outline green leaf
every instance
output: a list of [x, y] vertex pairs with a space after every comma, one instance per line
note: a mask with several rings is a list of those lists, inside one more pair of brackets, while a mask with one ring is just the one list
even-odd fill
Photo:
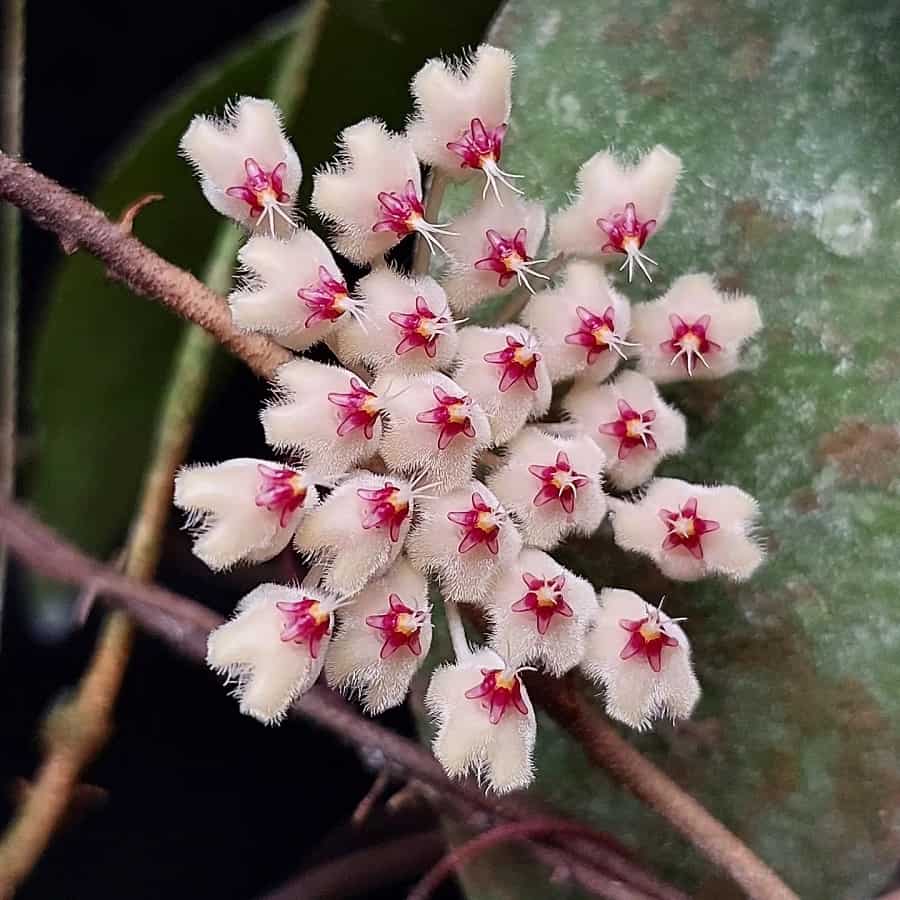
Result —
[[[656, 598], [665, 591], [671, 610], [686, 617], [705, 694], [692, 723], [632, 740], [748, 843], [804, 897], [869, 897], [884, 887], [897, 862], [900, 827], [900, 582], [896, 560], [900, 527], [900, 297], [900, 183], [896, 153], [900, 129], [897, 7], [892, 2], [696, 0], [673, 4], [662, 0], [514, 0], [505, 8], [492, 38], [518, 55], [514, 110], [504, 167], [527, 175], [528, 194], [545, 199], [551, 212], [565, 204], [580, 162], [610, 144], [630, 154], [661, 142], [682, 156], [686, 167], [672, 217], [653, 242], [652, 255], [663, 263], [654, 285], [622, 285], [632, 300], [654, 296], [683, 272], [715, 272], [724, 286], [756, 295], [765, 318], [765, 333], [748, 355], [746, 371], [719, 382], [684, 385], [668, 392], [689, 416], [690, 450], [666, 466], [664, 473], [696, 481], [737, 483], [760, 499], [770, 560], [750, 584], [674, 584], [611, 547], [608, 536], [567, 546], [561, 557], [597, 584], [631, 587]], [[703, 898], [738, 896], [735, 888], [653, 814], [587, 765], [579, 749], [544, 721], [538, 736], [538, 792], [630, 842], [646, 862]], [[495, 878], [470, 883], [472, 897], [499, 896]], [[543, 885], [518, 897], [549, 897]]]

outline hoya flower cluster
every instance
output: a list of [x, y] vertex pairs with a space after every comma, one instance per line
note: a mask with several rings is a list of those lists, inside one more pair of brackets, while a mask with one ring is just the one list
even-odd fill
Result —
[[[752, 533], [757, 503], [739, 489], [653, 477], [661, 460], [685, 451], [685, 417], [659, 395], [659, 382], [720, 377], [737, 369], [742, 345], [761, 325], [753, 299], [722, 295], [710, 275], [682, 275], [659, 300], [632, 306], [603, 268], [610, 262], [628, 278], [653, 274], [647, 244], [665, 223], [681, 167], [678, 157], [658, 146], [629, 168], [604, 151], [583, 163], [571, 205], [551, 215], [523, 193], [528, 182], [500, 167], [509, 128], [513, 61], [508, 52], [485, 45], [459, 67], [430, 60], [411, 82], [416, 109], [404, 134], [391, 133], [379, 120], [364, 120], [341, 133], [336, 161], [313, 176], [312, 206], [331, 231], [334, 251], [297, 221], [300, 165], [271, 103], [244, 97], [221, 121], [197, 117], [183, 138], [182, 150], [199, 171], [204, 192], [216, 209], [246, 226], [250, 235], [239, 256], [244, 277], [229, 299], [236, 327], [263, 333], [298, 353], [324, 341], [336, 359], [334, 365], [297, 357], [280, 368], [261, 419], [266, 439], [283, 461], [242, 459], [181, 470], [174, 495], [196, 534], [194, 550], [213, 569], [270, 559], [291, 545], [311, 567], [302, 585], [260, 584], [209, 639], [208, 663], [233, 679], [243, 712], [272, 723], [323, 673], [330, 685], [357, 694], [372, 714], [402, 702], [432, 643], [432, 596], [441, 596], [456, 658], [433, 671], [425, 699], [437, 725], [434, 751], [450, 775], [474, 772], [498, 792], [530, 782], [537, 719], [520, 673], [533, 666], [559, 677], [577, 666], [603, 690], [608, 714], [636, 728], [689, 715], [699, 696], [687, 635], [656, 599], [609, 587], [600, 591], [549, 555], [569, 535], [590, 536], [609, 514], [617, 543], [649, 556], [670, 579], [691, 580], [714, 574], [745, 580], [763, 560]], [[423, 189], [423, 165], [432, 182], [474, 180], [474, 204], [452, 222], [436, 222]], [[466, 321], [485, 299], [514, 290], [526, 299], [517, 322], [477, 325]], [[431, 272], [406, 273], [385, 258], [410, 235], [433, 253]], [[476, 606], [489, 629], [483, 647], [470, 648], [457, 606]], [[350, 288], [338, 258], [372, 268]], [[556, 385], [565, 422], [546, 421]]]

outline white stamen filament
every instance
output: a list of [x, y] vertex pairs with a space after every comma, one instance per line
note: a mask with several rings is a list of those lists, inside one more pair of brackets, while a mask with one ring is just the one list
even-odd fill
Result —
[[488, 159], [482, 165], [482, 170], [485, 176], [485, 182], [482, 193], [482, 199], [485, 199], [488, 190], [491, 189], [498, 203], [502, 208], [503, 202], [497, 184], [499, 182], [516, 194], [524, 196], [524, 192], [513, 185], [509, 179], [515, 179], [524, 177], [525, 176], [512, 174], [500, 169], [494, 160]]
[[626, 252], [626, 259], [620, 267], [619, 272], [628, 267], [628, 279], [630, 283], [633, 279], [634, 264], [636, 263], [644, 274], [648, 281], [652, 283], [653, 279], [644, 264], [644, 260], [653, 265], [659, 267], [658, 263], [636, 247], [634, 243], [630, 243]]
[[535, 270], [533, 266], [548, 262], [550, 259], [538, 259], [536, 260], [531, 260], [527, 263], [523, 262], [517, 263], [514, 268], [517, 280], [520, 286], [524, 286], [532, 295], [536, 293], [534, 289], [526, 277], [529, 275], [547, 281], [551, 280], [551, 276], [546, 275]]

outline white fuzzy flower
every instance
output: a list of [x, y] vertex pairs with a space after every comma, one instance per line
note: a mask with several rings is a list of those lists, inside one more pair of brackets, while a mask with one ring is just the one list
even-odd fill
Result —
[[414, 504], [414, 491], [411, 485], [402, 479], [359, 471], [340, 484], [320, 506], [305, 517], [295, 535], [294, 544], [298, 551], [325, 565], [324, 586], [338, 595], [351, 595], [362, 589], [369, 579], [385, 570], [399, 555], [409, 530]]
[[293, 226], [292, 215], [302, 175], [300, 160], [285, 134], [280, 111], [271, 101], [244, 97], [228, 108], [222, 120], [196, 115], [181, 140], [180, 151], [192, 164], [200, 177], [203, 193], [214, 209], [248, 227], [263, 229], [270, 234], [291, 232]]
[[551, 380], [556, 383], [578, 375], [600, 382], [610, 376], [622, 360], [628, 358], [636, 344], [627, 339], [632, 322], [629, 302], [612, 288], [603, 268], [599, 265], [583, 261], [571, 261], [564, 271], [564, 283], [559, 287], [537, 293], [524, 309], [521, 320], [539, 340]]
[[413, 676], [424, 661], [430, 649], [432, 630], [427, 581], [401, 556], [383, 576], [370, 582], [353, 600], [339, 610], [337, 632], [331, 643], [326, 664], [326, 676], [331, 687], [359, 695], [367, 712], [374, 715], [403, 702]]
[[531, 278], [548, 280], [535, 266], [547, 260], [535, 260], [546, 226], [546, 215], [543, 205], [510, 198], [502, 204], [492, 196], [480, 201], [453, 223], [456, 236], [447, 237], [444, 243], [452, 261], [449, 272], [443, 283], [451, 306], [455, 311], [465, 314], [485, 298], [510, 291], [518, 284], [532, 290]]
[[385, 404], [387, 423], [380, 443], [380, 453], [387, 466], [393, 471], [409, 474], [423, 472], [424, 482], [430, 483], [435, 492], [446, 492], [470, 481], [477, 454], [491, 443], [491, 427], [486, 415], [458, 384], [438, 371], [424, 374], [405, 378], [385, 375], [374, 384], [375, 390], [389, 392]]
[[363, 364], [376, 373], [384, 372], [407, 374], [447, 368], [455, 358], [458, 340], [456, 328], [443, 290], [431, 276], [407, 277], [385, 267], [372, 272], [358, 282], [356, 291], [365, 310], [365, 319], [345, 323], [338, 332], [335, 352], [344, 364], [352, 366]]
[[669, 478], [657, 478], [650, 483], [645, 495], [636, 503], [617, 501], [612, 505], [615, 540], [622, 548], [648, 555], [668, 578], [690, 581], [712, 574], [722, 574], [738, 581], [746, 580], [763, 561], [764, 552], [752, 535], [759, 509], [757, 501], [735, 486], [707, 487]]
[[555, 436], [537, 427], [527, 427], [508, 446], [504, 464], [488, 477], [487, 484], [521, 526], [524, 543], [549, 550], [571, 533], [588, 536], [599, 527], [606, 513], [606, 498], [602, 490], [602, 471], [606, 461], [604, 453], [588, 435]]
[[644, 263], [656, 264], [642, 249], [651, 235], [663, 225], [668, 215], [675, 186], [682, 168], [680, 159], [662, 146], [657, 146], [632, 167], [622, 166], [609, 152], [597, 153], [582, 165], [577, 176], [577, 192], [574, 202], [567, 208], [557, 213], [551, 221], [551, 244], [556, 251], [569, 255], [594, 257], [620, 253], [626, 257], [620, 269], [627, 268], [630, 281], [636, 264], [652, 280]]
[[467, 327], [459, 330], [459, 366], [453, 378], [479, 405], [490, 420], [494, 445], [505, 444], [531, 418], [537, 418], [548, 411], [552, 395], [552, 385], [538, 343], [526, 329], [512, 324], [497, 328]]
[[536, 717], [526, 690], [516, 670], [508, 665], [495, 651], [484, 648], [453, 665], [444, 665], [434, 671], [426, 696], [426, 705], [437, 726], [433, 747], [434, 754], [451, 777], [461, 777], [472, 771], [494, 792], [503, 793], [527, 786], [533, 779], [533, 752], [536, 735]]
[[597, 613], [597, 600], [592, 584], [561, 566], [549, 555], [537, 549], [526, 548], [497, 580], [490, 594], [487, 610], [491, 628], [491, 645], [508, 658], [531, 663], [540, 663], [557, 678], [581, 662], [585, 649], [585, 635]]
[[685, 418], [678, 410], [664, 402], [652, 380], [637, 372], [630, 370], [621, 373], [612, 383], [600, 385], [578, 380], [563, 399], [563, 408], [566, 414], [594, 439], [607, 456], [607, 478], [620, 490], [630, 490], [646, 481], [665, 457], [680, 453], [685, 449], [687, 438]]
[[341, 321], [361, 315], [361, 304], [350, 294], [341, 272], [328, 248], [320, 238], [310, 231], [301, 229], [286, 241], [261, 235], [253, 236], [239, 251], [238, 257], [247, 274], [244, 284], [229, 296], [234, 324], [241, 330], [268, 334], [284, 346], [299, 352], [326, 338]]
[[670, 382], [688, 378], [709, 379], [721, 377], [735, 371], [739, 366], [741, 348], [762, 326], [758, 305], [752, 297], [740, 295], [729, 296], [718, 291], [713, 277], [706, 274], [692, 274], [679, 277], [660, 299], [634, 307], [633, 335], [641, 344], [639, 368], [657, 382]]
[[357, 376], [345, 369], [304, 359], [295, 359], [278, 368], [275, 379], [275, 398], [263, 410], [260, 415], [267, 443], [280, 450], [291, 450], [303, 456], [309, 469], [319, 476], [339, 475], [365, 461], [377, 452], [382, 433], [381, 418], [383, 403]]
[[649, 728], [653, 719], [667, 718], [673, 721], [689, 717], [700, 696], [700, 687], [692, 669], [690, 643], [681, 627], [658, 608], [645, 603], [639, 595], [627, 590], [605, 589], [600, 594], [600, 608], [595, 627], [589, 634], [582, 669], [593, 681], [604, 688], [607, 714], [639, 731]]
[[382, 122], [375, 119], [366, 119], [344, 130], [340, 137], [338, 162], [315, 174], [312, 205], [320, 215], [335, 226], [334, 245], [339, 252], [356, 264], [364, 264], [384, 255], [408, 234], [418, 233], [432, 246], [441, 246], [436, 235], [447, 233], [445, 228], [425, 221], [419, 163], [407, 138], [388, 131]]
[[301, 587], [267, 583], [259, 586], [243, 598], [231, 619], [211, 632], [208, 639], [207, 661], [211, 668], [237, 682], [233, 694], [239, 699], [241, 711], [267, 724], [275, 723], [282, 719], [293, 701], [313, 685], [321, 672], [333, 624], [333, 613], [338, 604], [333, 596]]
[[511, 81], [515, 66], [514, 59], [508, 51], [488, 45], [480, 45], [472, 58], [457, 66], [433, 58], [414, 76], [411, 88], [417, 112], [408, 124], [407, 133], [418, 157], [424, 163], [442, 171], [455, 180], [462, 180], [479, 171], [485, 178], [484, 192], [491, 188], [499, 198], [498, 182], [517, 192], [509, 178], [517, 178], [499, 168], [511, 107]]
[[193, 552], [213, 570], [225, 569], [239, 562], [257, 563], [273, 558], [288, 545], [302, 516], [318, 503], [318, 492], [305, 472], [273, 462], [241, 457], [215, 465], [184, 466], [175, 477], [174, 504], [188, 513], [187, 527], [195, 532]]
[[522, 546], [521, 536], [494, 494], [479, 482], [473, 481], [464, 488], [437, 499], [420, 501], [422, 519], [410, 535], [406, 549], [411, 563], [424, 574], [435, 576], [446, 599], [456, 603], [481, 604], [491, 588], [492, 581], [516, 558]]

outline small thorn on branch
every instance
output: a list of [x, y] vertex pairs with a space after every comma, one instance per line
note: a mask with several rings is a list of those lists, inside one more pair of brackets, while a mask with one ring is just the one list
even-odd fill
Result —
[[127, 233], [132, 233], [134, 222], [138, 214], [147, 206], [153, 203], [164, 199], [164, 195], [159, 193], [149, 193], [140, 197], [124, 209], [119, 218], [117, 223], [121, 229]]

